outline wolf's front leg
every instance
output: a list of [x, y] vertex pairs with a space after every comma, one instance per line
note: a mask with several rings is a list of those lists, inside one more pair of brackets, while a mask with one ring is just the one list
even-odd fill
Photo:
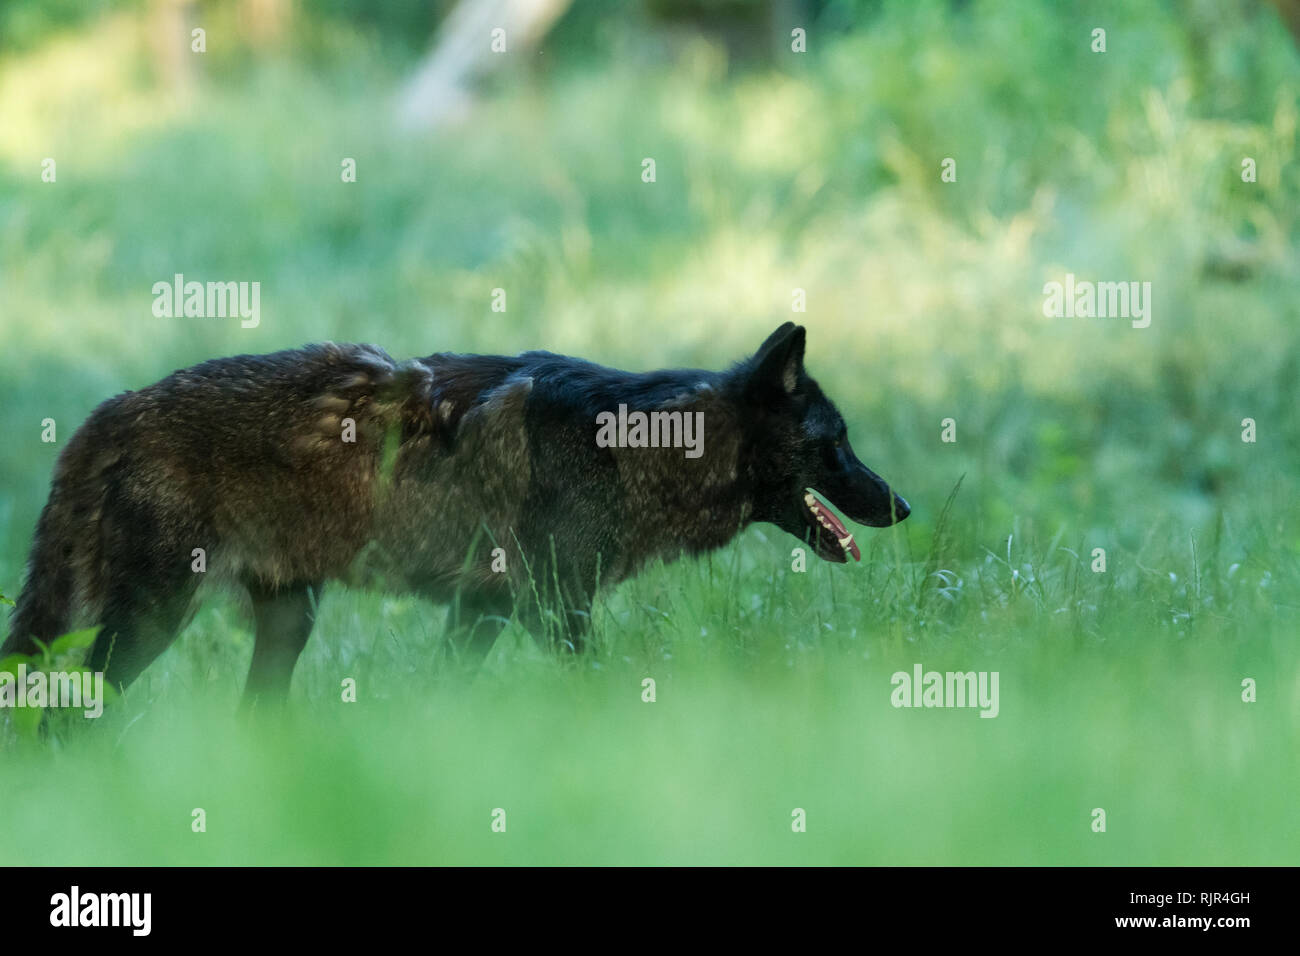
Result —
[[321, 582], [274, 587], [252, 580], [247, 585], [252, 600], [256, 626], [254, 651], [242, 706], [247, 711], [258, 703], [279, 705], [287, 698], [294, 666], [311, 632], [322, 587]]

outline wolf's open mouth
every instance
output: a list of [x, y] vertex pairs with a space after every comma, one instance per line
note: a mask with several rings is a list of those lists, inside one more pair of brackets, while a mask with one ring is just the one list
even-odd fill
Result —
[[827, 505], [810, 492], [804, 495], [805, 518], [816, 535], [816, 549], [821, 556], [832, 560], [847, 561], [847, 555], [851, 554], [856, 562], [861, 560], [860, 548], [845, 526]]

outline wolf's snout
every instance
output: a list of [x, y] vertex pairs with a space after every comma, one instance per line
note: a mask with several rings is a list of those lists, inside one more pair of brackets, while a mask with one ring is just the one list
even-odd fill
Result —
[[911, 510], [907, 501], [901, 496], [894, 493], [886, 487], [878, 498], [869, 509], [865, 517], [859, 520], [863, 523], [873, 527], [887, 527], [901, 522], [907, 518]]
[[844, 507], [851, 518], [872, 527], [887, 527], [898, 523], [907, 518], [911, 511], [910, 505], [904, 498], [893, 491], [889, 483], [866, 467], [861, 465], [856, 486], [850, 488], [844, 498]]

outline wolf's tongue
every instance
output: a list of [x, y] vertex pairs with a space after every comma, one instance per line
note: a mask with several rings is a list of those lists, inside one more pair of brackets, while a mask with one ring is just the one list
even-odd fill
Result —
[[848, 540], [846, 552], [851, 553], [855, 561], [860, 561], [860, 548], [846, 527], [822, 500], [811, 494], [817, 508], [815, 515], [820, 519], [824, 519], [824, 524], [834, 535], [838, 541], [843, 541], [847, 536]]

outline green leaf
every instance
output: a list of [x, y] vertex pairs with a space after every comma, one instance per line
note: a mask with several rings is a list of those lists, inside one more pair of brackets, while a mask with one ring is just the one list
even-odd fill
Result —
[[15, 606], [15, 601], [9, 598], [0, 590], [0, 604], [5, 604], [11, 606]]
[[0, 672], [7, 672], [16, 676], [17, 674], [17, 668], [19, 664], [27, 664], [29, 669], [39, 665], [39, 659], [33, 656], [17, 654], [12, 654], [0, 660]]
[[100, 629], [99, 626], [67, 633], [55, 639], [50, 646], [49, 653], [51, 657], [58, 657], [72, 650], [90, 647], [93, 643]]

